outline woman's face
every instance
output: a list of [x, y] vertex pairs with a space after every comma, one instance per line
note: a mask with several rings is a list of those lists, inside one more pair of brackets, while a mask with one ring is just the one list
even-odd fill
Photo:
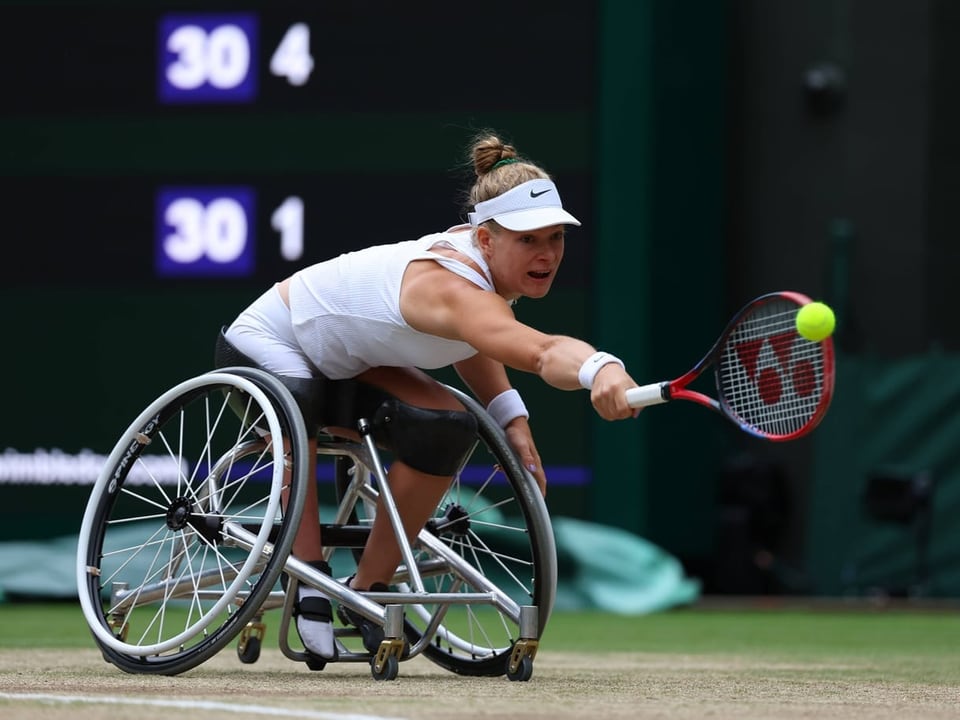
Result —
[[522, 296], [537, 298], [545, 296], [549, 291], [564, 253], [564, 225], [555, 225], [533, 230], [520, 232], [499, 228], [493, 231], [483, 226], [478, 234], [479, 245], [493, 276], [498, 294], [511, 301]]

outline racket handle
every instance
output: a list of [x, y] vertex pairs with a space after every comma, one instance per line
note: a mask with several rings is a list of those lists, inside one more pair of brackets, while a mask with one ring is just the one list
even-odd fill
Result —
[[626, 397], [628, 405], [632, 408], [640, 408], [652, 405], [664, 403], [668, 401], [666, 391], [669, 386], [668, 382], [662, 382], [631, 388], [626, 391]]

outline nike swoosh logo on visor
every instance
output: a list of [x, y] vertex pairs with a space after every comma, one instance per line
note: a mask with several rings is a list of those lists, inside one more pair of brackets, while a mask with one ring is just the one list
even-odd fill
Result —
[[537, 192], [531, 189], [530, 193], [530, 197], [532, 198], [536, 198], [546, 193], [550, 192], [552, 188], [550, 188]]

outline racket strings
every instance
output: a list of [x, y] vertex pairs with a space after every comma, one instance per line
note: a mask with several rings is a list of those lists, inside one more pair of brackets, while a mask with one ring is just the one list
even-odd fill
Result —
[[817, 415], [824, 392], [825, 360], [820, 344], [805, 339], [796, 332], [795, 321], [798, 306], [789, 300], [776, 300], [757, 307], [741, 319], [733, 329], [724, 345], [716, 371], [719, 395], [726, 408], [742, 422], [766, 435], [785, 436], [798, 432]]

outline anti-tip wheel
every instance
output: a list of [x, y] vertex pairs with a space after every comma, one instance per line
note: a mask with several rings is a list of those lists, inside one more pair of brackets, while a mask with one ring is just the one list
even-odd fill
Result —
[[244, 645], [238, 645], [237, 650], [238, 657], [241, 663], [246, 664], [251, 664], [256, 663], [260, 656], [262, 643], [259, 637], [249, 637]]
[[381, 670], [378, 672], [375, 659], [371, 661], [371, 673], [373, 678], [378, 681], [382, 680], [391, 681], [397, 678], [399, 670], [399, 659], [394, 655], [390, 655], [385, 658]]
[[529, 656], [525, 656], [520, 659], [515, 671], [511, 672], [509, 666], [506, 674], [509, 680], [514, 681], [520, 681], [524, 682], [529, 681], [532, 676], [533, 670], [533, 659]]

